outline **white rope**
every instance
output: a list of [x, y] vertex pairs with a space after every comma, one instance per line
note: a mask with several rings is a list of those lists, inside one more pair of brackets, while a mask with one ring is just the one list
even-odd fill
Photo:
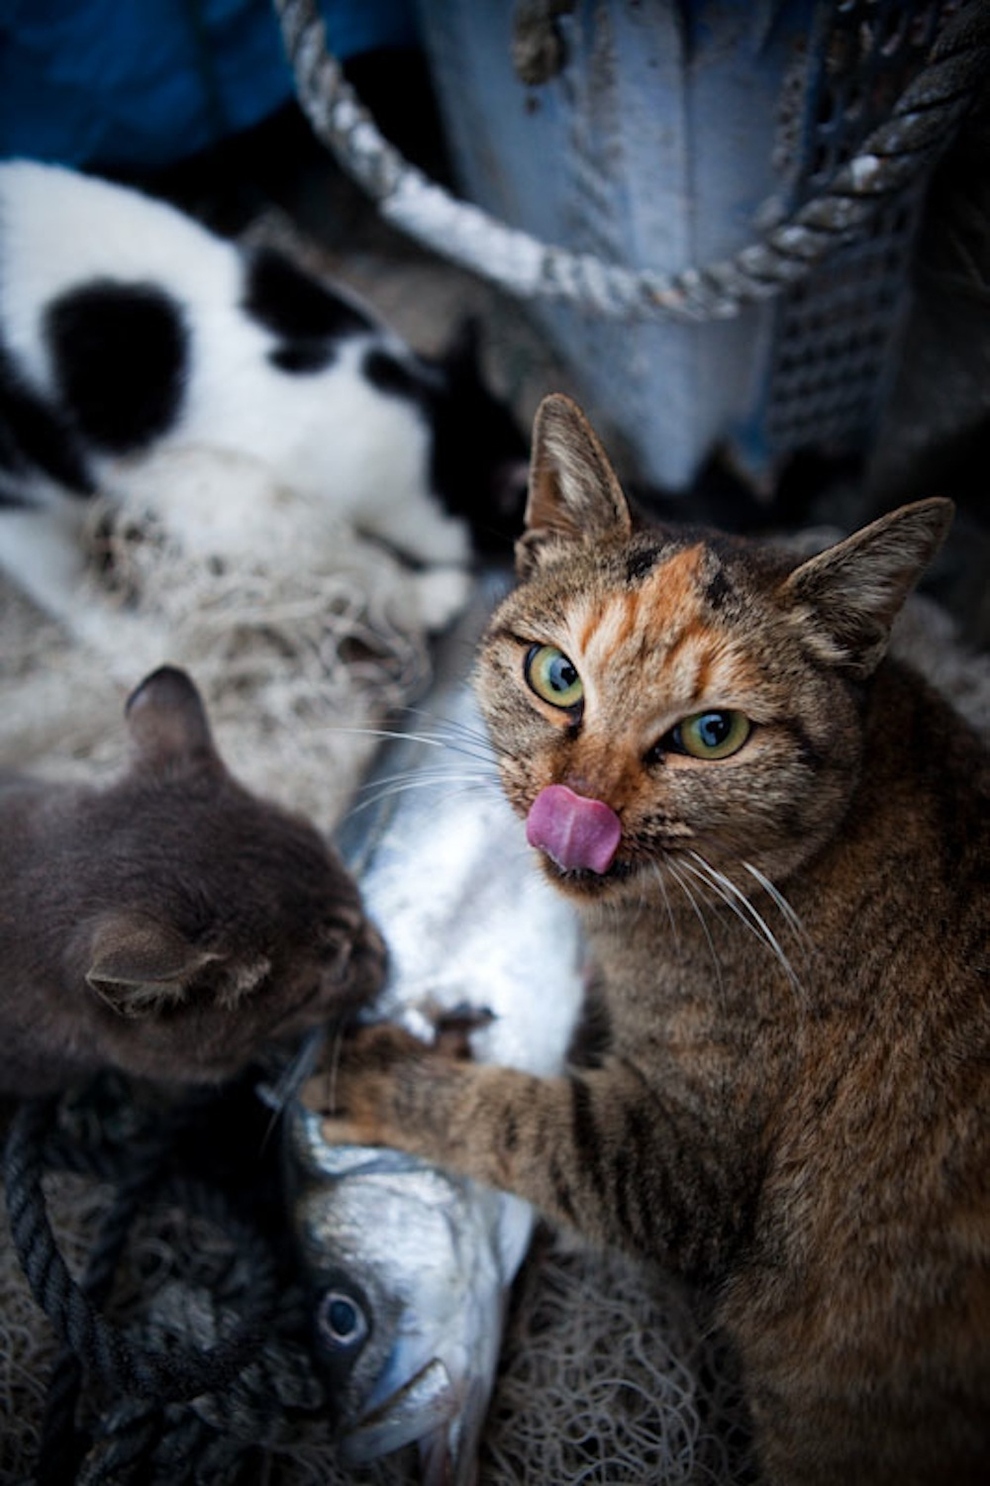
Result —
[[330, 56], [315, 0], [274, 0], [301, 105], [319, 139], [378, 205], [382, 217], [430, 249], [525, 299], [538, 296], [574, 302], [587, 311], [616, 318], [653, 317], [695, 321], [734, 317], [747, 304], [774, 296], [804, 278], [832, 251], [863, 232], [883, 205], [918, 181], [944, 149], [990, 66], [990, 6], [983, 0], [969, 0], [943, 28], [923, 69], [914, 77], [884, 123], [870, 133], [855, 157], [840, 168], [827, 189], [798, 209], [790, 219], [729, 259], [670, 275], [632, 269], [544, 243], [455, 198], [406, 161], [382, 135]]

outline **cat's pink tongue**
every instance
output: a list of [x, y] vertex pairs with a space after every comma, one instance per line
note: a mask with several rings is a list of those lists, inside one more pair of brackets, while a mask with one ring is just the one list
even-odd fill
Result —
[[607, 871], [614, 858], [621, 836], [621, 824], [615, 812], [603, 802], [578, 795], [564, 785], [551, 785], [541, 791], [532, 804], [526, 821], [526, 836], [530, 845], [546, 852], [562, 870], [586, 869], [602, 875]]

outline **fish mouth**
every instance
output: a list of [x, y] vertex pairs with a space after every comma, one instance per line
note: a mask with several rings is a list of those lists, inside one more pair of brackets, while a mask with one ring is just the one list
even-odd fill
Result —
[[472, 1486], [477, 1474], [477, 1445], [487, 1406], [487, 1390], [469, 1385], [467, 1391], [454, 1380], [442, 1359], [434, 1358], [386, 1398], [375, 1404], [339, 1437], [339, 1458], [346, 1467], [362, 1466], [415, 1442], [419, 1449], [422, 1486]]

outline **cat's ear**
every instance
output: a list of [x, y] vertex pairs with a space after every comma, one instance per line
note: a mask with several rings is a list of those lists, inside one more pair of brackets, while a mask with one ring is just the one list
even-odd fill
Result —
[[223, 766], [215, 749], [205, 708], [197, 688], [185, 672], [175, 667], [163, 666], [145, 678], [130, 695], [124, 708], [136, 759], [157, 770], [179, 762], [194, 763], [222, 771]]
[[516, 546], [516, 568], [522, 577], [538, 565], [544, 551], [558, 543], [586, 538], [627, 537], [633, 528], [628, 503], [601, 444], [581, 410], [563, 394], [552, 394], [542, 401], [535, 416], [524, 534]]
[[147, 914], [121, 910], [102, 917], [92, 932], [89, 950], [89, 966], [84, 975], [88, 985], [119, 1014], [135, 1018], [154, 1014], [182, 1001], [190, 984], [205, 966], [220, 957], [190, 943], [173, 927]]
[[821, 658], [863, 679], [871, 674], [885, 653], [893, 621], [913, 587], [945, 538], [955, 508], [949, 499], [931, 498], [899, 508], [803, 563], [783, 583], [782, 596], [800, 618], [806, 639]]

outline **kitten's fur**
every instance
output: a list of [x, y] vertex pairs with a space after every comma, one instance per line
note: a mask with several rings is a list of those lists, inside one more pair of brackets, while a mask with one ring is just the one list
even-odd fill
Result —
[[[480, 651], [478, 684], [505, 790], [539, 841], [533, 802], [549, 784], [573, 790], [591, 835], [616, 812], [622, 835], [608, 864], [561, 869], [541, 850], [543, 870], [578, 905], [598, 964], [609, 1038], [598, 1063], [554, 1080], [438, 1058], [391, 1028], [362, 1031], [335, 1074], [333, 1137], [391, 1143], [516, 1192], [600, 1242], [621, 1244], [706, 1286], [741, 1355], [763, 1478], [781, 1486], [985, 1482], [990, 1464], [990, 1016], [987, 931], [987, 755], [976, 735], [920, 678], [883, 655], [892, 619], [949, 525], [951, 503], [934, 499], [898, 510], [810, 560], [697, 530], [633, 529], [623, 495], [596, 438], [572, 403], [553, 396], [538, 414], [526, 531], [518, 547], [519, 586], [496, 611]], [[682, 720], [702, 710], [738, 708], [754, 725], [739, 751], [719, 761], [684, 754]], [[583, 679], [584, 701], [569, 712], [538, 698], [524, 677], [531, 646], [559, 646]], [[317, 1078], [306, 1096], [318, 1105], [328, 1088]]]
[[185, 673], [165, 666], [144, 680], [126, 703], [133, 758], [123, 778], [103, 789], [0, 773], [0, 1094], [29, 1095], [51, 1092], [107, 1066], [165, 1083], [208, 1083], [230, 1077], [271, 1039], [291, 1035], [353, 1009], [373, 995], [382, 981], [384, 958], [380, 937], [364, 916], [357, 888], [310, 823], [250, 794], [231, 777], [216, 752], [199, 694]]
[[89, 496], [97, 491], [141, 515], [149, 499], [171, 535], [202, 560], [262, 558], [294, 538], [299, 560], [314, 546], [335, 547], [335, 522], [345, 519], [424, 572], [418, 581], [426, 625], [444, 624], [466, 596], [471, 545], [468, 516], [484, 538], [521, 510], [525, 445], [507, 412], [482, 387], [471, 346], [461, 337], [445, 359], [428, 363], [375, 320], [355, 297], [309, 274], [274, 249], [241, 251], [161, 200], [60, 167], [16, 160], [0, 164], [0, 563], [43, 607], [79, 628], [81, 537]]

